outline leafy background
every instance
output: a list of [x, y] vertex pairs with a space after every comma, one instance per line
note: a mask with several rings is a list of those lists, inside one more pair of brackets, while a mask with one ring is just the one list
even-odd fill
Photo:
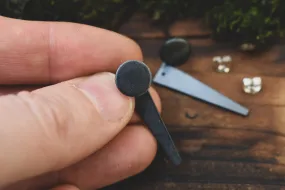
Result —
[[32, 20], [68, 21], [82, 23], [97, 26], [116, 31], [125, 22], [137, 11], [145, 12], [157, 25], [166, 27], [176, 20], [186, 18], [202, 18], [205, 22], [212, 30], [213, 38], [217, 40], [226, 40], [235, 43], [252, 43], [259, 46], [268, 46], [277, 42], [285, 33], [285, 1], [279, 0], [184, 0], [175, 1], [171, 0], [162, 0], [160, 1], [150, 0], [54, 0], [0, 0], [0, 14], [6, 16], [23, 19]]

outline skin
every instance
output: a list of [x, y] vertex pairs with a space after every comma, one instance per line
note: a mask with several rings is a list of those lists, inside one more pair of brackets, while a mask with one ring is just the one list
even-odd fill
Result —
[[[98, 81], [105, 83], [110, 89], [114, 87], [113, 74], [121, 63], [127, 60], [142, 60], [142, 52], [138, 45], [130, 39], [117, 33], [94, 27], [71, 23], [23, 21], [4, 17], [0, 17], [0, 105], [1, 138], [0, 148], [2, 152], [0, 159], [1, 168], [0, 175], [0, 188], [4, 190], [39, 190], [45, 189], [66, 190], [81, 190], [98, 189], [137, 174], [144, 170], [153, 161], [157, 148], [156, 141], [134, 112], [134, 100], [117, 92], [107, 94], [103, 94], [105, 86], [100, 85]], [[111, 102], [114, 108], [107, 117], [101, 118], [101, 112], [98, 108], [97, 101], [88, 94], [95, 91], [99, 95], [102, 89], [99, 101]], [[150, 92], [159, 111], [161, 111], [161, 103], [157, 92], [151, 87]], [[120, 101], [112, 102], [113, 98]], [[119, 118], [118, 113], [123, 115]]]

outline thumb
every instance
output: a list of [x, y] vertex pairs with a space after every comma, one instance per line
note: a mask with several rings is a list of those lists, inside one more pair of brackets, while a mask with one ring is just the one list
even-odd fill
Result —
[[31, 92], [22, 92], [17, 95], [11, 95], [0, 97], [0, 136], [0, 162], [1, 166], [0, 175], [0, 187], [9, 183], [39, 175], [48, 172], [55, 171], [79, 161], [99, 149], [117, 135], [129, 121], [133, 113], [134, 107], [134, 102], [132, 98], [127, 97], [120, 93], [115, 84], [115, 79], [114, 74], [108, 73], [100, 73], [88, 78], [77, 79], [61, 83]]

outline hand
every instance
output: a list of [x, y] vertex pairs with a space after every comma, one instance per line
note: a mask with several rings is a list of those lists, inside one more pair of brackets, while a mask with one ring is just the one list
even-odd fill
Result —
[[[25, 21], [0, 17], [0, 94], [0, 148], [1, 152], [0, 157], [0, 190], [35, 190], [50, 189], [54, 187], [58, 190], [97, 189], [116, 182], [138, 173], [145, 169], [152, 161], [156, 152], [156, 141], [147, 128], [141, 124], [138, 116], [134, 115], [134, 99], [122, 95], [116, 88], [113, 73], [121, 63], [129, 59], [142, 60], [142, 54], [138, 45], [131, 40], [116, 33], [93, 27], [79, 24]], [[160, 110], [160, 101], [156, 92], [151, 88], [151, 93], [159, 110]]]

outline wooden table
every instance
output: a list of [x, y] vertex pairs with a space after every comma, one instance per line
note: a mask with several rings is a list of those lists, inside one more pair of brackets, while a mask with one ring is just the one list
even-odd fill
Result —
[[[198, 20], [187, 20], [175, 23], [169, 30], [170, 35], [187, 37], [193, 46], [193, 54], [187, 63], [179, 68], [185, 71], [234, 100], [251, 109], [249, 117], [243, 117], [223, 110], [161, 87], [155, 86], [161, 97], [163, 106], [162, 115], [183, 158], [183, 162], [180, 166], [176, 167], [164, 160], [160, 152], [150, 167], [141, 174], [109, 188], [112, 189], [145, 190], [149, 189], [160, 190], [209, 189], [248, 189], [252, 190], [259, 189], [285, 189], [285, 77], [285, 61], [276, 61], [284, 49], [282, 45], [277, 45], [269, 51], [259, 55], [249, 55], [238, 51], [225, 44], [216, 44], [208, 37], [209, 33]], [[159, 49], [166, 37], [162, 30], [150, 25], [148, 19], [142, 16], [135, 16], [132, 20], [121, 28], [121, 32], [135, 39], [142, 48], [144, 55], [144, 60], [155, 74], [161, 62], [158, 56]], [[256, 95], [248, 95], [242, 92], [242, 78], [248, 76], [261, 76], [263, 80], [263, 92]], [[220, 74], [213, 71], [212, 64], [212, 57], [218, 55], [231, 55], [233, 59], [233, 68], [229, 74]], [[193, 119], [189, 119], [184, 115], [189, 112], [198, 116]]]

